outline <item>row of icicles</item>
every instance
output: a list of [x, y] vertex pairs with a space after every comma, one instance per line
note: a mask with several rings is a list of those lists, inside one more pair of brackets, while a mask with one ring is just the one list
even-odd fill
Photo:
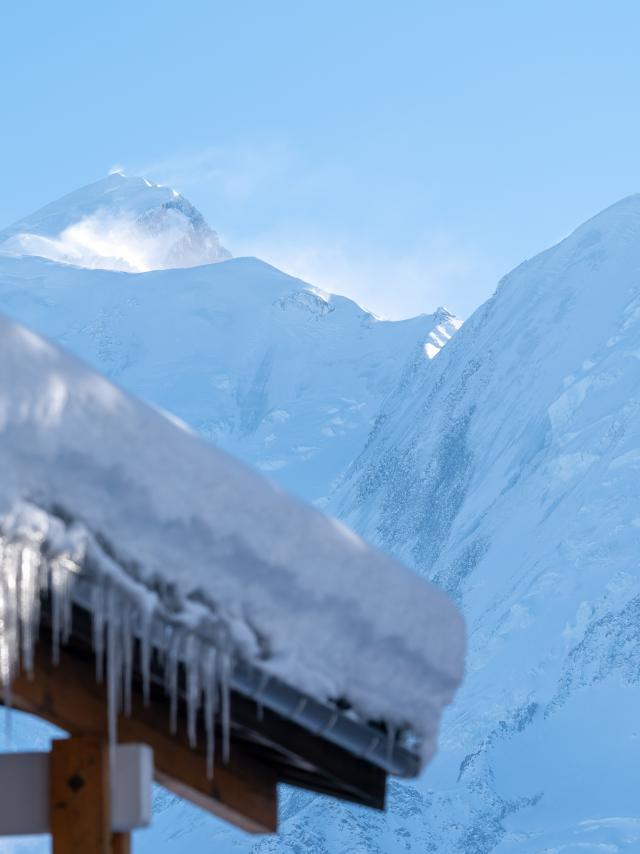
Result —
[[[34, 666], [34, 647], [37, 640], [41, 614], [41, 596], [49, 595], [51, 606], [52, 656], [54, 665], [59, 663], [60, 646], [69, 640], [72, 627], [72, 589], [81, 567], [69, 552], [46, 558], [41, 552], [41, 543], [10, 539], [0, 534], [0, 681], [7, 706], [11, 705], [11, 683], [21, 667], [32, 677]], [[213, 778], [215, 751], [215, 724], [219, 711], [222, 733], [222, 760], [228, 762], [230, 747], [230, 688], [231, 652], [220, 649], [191, 630], [168, 625], [166, 649], [154, 652], [161, 656], [164, 667], [165, 688], [170, 704], [170, 732], [175, 735], [178, 724], [179, 674], [181, 664], [185, 674], [185, 696], [188, 740], [191, 747], [196, 748], [198, 714], [202, 711], [205, 729], [207, 774]], [[92, 587], [92, 643], [95, 656], [97, 681], [103, 682], [105, 656], [109, 735], [112, 746], [117, 741], [117, 713], [131, 714], [135, 641], [139, 643], [143, 700], [149, 704], [151, 676], [153, 614], [112, 582]]]

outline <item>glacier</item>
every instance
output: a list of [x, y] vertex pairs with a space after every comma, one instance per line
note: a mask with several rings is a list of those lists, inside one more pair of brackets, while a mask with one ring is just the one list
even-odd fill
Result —
[[[275, 426], [247, 430], [236, 390], [244, 367], [227, 368], [228, 348], [215, 352], [217, 393], [233, 388], [231, 409], [221, 410], [223, 397], [201, 398], [203, 385], [189, 385], [188, 375], [197, 365], [184, 363], [178, 390], [161, 396], [161, 377], [153, 381], [151, 357], [144, 389], [132, 366], [142, 350], [126, 350], [120, 334], [136, 295], [109, 316], [96, 283], [83, 295], [83, 284], [126, 274], [72, 268], [34, 258], [0, 257], [0, 308], [61, 341], [129, 388], [180, 415], [193, 427], [256, 466], [261, 463], [276, 482], [326, 507], [369, 540], [445, 589], [459, 604], [468, 621], [470, 645], [466, 683], [445, 718], [439, 754], [417, 784], [392, 783], [385, 816], [293, 791], [284, 794], [281, 837], [256, 841], [243, 838], [158, 791], [156, 826], [135, 841], [141, 852], [219, 849], [225, 852], [435, 852], [445, 854], [532, 854], [536, 852], [634, 852], [640, 850], [640, 819], [636, 796], [639, 764], [640, 486], [640, 196], [631, 196], [591, 219], [558, 245], [525, 262], [501, 281], [496, 292], [457, 332], [450, 314], [405, 321], [393, 346], [363, 350], [362, 371], [352, 371], [337, 357], [326, 325], [304, 326], [293, 358], [329, 357], [313, 375], [307, 395], [280, 395], [269, 371], [266, 409]], [[334, 416], [345, 420], [347, 404], [331, 397], [331, 384], [345, 382], [341, 396], [365, 405], [357, 430], [323, 434]], [[353, 357], [368, 337], [356, 335], [357, 322], [335, 337]], [[293, 446], [314, 448], [322, 463], [315, 474], [290, 453]], [[224, 315], [247, 314], [246, 324], [265, 319], [246, 295]], [[236, 259], [185, 273], [205, 277], [254, 262]], [[160, 302], [149, 289], [137, 320], [144, 329]], [[335, 299], [288, 279], [297, 304], [310, 293], [332, 305]], [[167, 275], [180, 291], [182, 270], [131, 276], [132, 283]], [[375, 362], [375, 395], [363, 399], [367, 361]], [[272, 278], [248, 275], [257, 290], [284, 275], [267, 267]], [[206, 422], [214, 411], [225, 411], [225, 421]], [[65, 274], [74, 282], [63, 300]], [[293, 331], [302, 314], [290, 314]], [[436, 332], [444, 320], [449, 335]], [[298, 425], [300, 433], [279, 434]]]

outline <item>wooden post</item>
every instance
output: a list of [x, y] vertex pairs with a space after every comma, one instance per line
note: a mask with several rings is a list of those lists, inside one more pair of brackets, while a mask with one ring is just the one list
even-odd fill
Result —
[[112, 836], [112, 845], [111, 854], [131, 854], [131, 837], [130, 833], [114, 833]]
[[109, 752], [106, 740], [93, 736], [83, 736], [74, 738], [53, 741], [50, 766], [50, 789], [52, 854], [112, 854], [109, 763]]

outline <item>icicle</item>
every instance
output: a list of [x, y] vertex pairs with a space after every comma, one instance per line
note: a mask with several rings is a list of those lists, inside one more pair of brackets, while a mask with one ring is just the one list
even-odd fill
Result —
[[122, 611], [121, 638], [123, 653], [123, 709], [124, 713], [128, 718], [131, 714], [132, 708], [133, 653], [134, 639], [132, 625], [132, 609], [129, 603], [123, 603]]
[[230, 682], [231, 656], [227, 650], [221, 656], [220, 678], [221, 700], [222, 749], [222, 757], [224, 764], [228, 763], [230, 755]]
[[214, 773], [215, 749], [215, 718], [217, 703], [217, 652], [215, 647], [209, 647], [204, 660], [202, 681], [204, 688], [204, 718], [206, 737], [206, 751], [207, 773], [208, 779], [213, 779]]
[[[206, 744], [207, 777], [213, 778], [216, 746], [216, 718], [219, 709], [222, 734], [222, 760], [227, 764], [230, 756], [231, 720], [230, 700], [232, 663], [232, 648], [228, 638], [216, 644], [177, 624], [155, 623], [149, 597], [136, 600], [127, 586], [121, 591], [106, 571], [91, 588], [92, 645], [95, 657], [96, 681], [105, 679], [105, 658], [110, 749], [115, 749], [119, 709], [131, 715], [135, 643], [139, 639], [142, 688], [145, 704], [149, 702], [151, 690], [151, 664], [154, 655], [164, 669], [166, 692], [169, 698], [171, 734], [177, 733], [180, 692], [180, 669], [184, 665], [187, 732], [190, 747], [196, 747], [199, 710], [203, 709]], [[42, 516], [11, 517], [11, 527], [2, 526], [0, 537], [0, 681], [6, 706], [11, 703], [11, 682], [21, 662], [30, 676], [34, 668], [34, 646], [39, 628], [41, 596], [48, 590], [50, 596], [52, 653], [54, 663], [59, 664], [61, 645], [69, 639], [72, 630], [74, 578], [84, 560], [86, 541], [79, 551], [64, 524], [38, 511]], [[261, 692], [266, 680], [256, 695], [258, 714], [262, 714]]]
[[177, 631], [174, 631], [166, 658], [165, 669], [166, 682], [165, 687], [170, 699], [170, 731], [172, 735], [176, 735], [177, 729], [178, 695], [179, 649], [181, 638]]
[[107, 596], [107, 690], [108, 714], [108, 724], [111, 759], [113, 763], [116, 741], [117, 743], [117, 723], [118, 709], [120, 702], [120, 688], [122, 681], [122, 665], [120, 644], [118, 642], [119, 624], [118, 607], [119, 603], [115, 591], [110, 587]]
[[187, 733], [190, 747], [195, 748], [197, 744], [197, 715], [200, 705], [200, 644], [192, 632], [186, 638], [184, 659], [186, 674]]
[[12, 701], [11, 692], [11, 684], [19, 655], [18, 604], [17, 588], [18, 584], [18, 568], [21, 555], [19, 547], [0, 539], [0, 683], [3, 689], [6, 710], [5, 721], [5, 737], [9, 743], [11, 736], [11, 719], [10, 710]]
[[52, 615], [52, 657], [54, 665], [59, 665], [60, 643], [68, 640], [71, 629], [71, 574], [68, 562], [63, 558], [57, 558], [50, 563], [50, 580]]
[[92, 589], [91, 597], [92, 601], [91, 607], [92, 629], [92, 645], [95, 658], [95, 673], [97, 682], [102, 683], [104, 676], [104, 655], [105, 651], [104, 646], [105, 622], [106, 613], [105, 604], [106, 595], [103, 582], [98, 582]]
[[151, 644], [152, 636], [152, 619], [145, 609], [140, 614], [140, 632], [139, 636], [140, 646], [140, 663], [142, 678], [143, 701], [146, 708], [150, 704], [150, 677], [152, 646]]
[[21, 642], [22, 662], [29, 678], [33, 678], [33, 662], [34, 640], [40, 614], [40, 575], [41, 559], [38, 551], [29, 546], [22, 550], [18, 585], [19, 615]]
[[64, 576], [64, 583], [62, 601], [62, 621], [61, 625], [62, 631], [62, 640], [63, 644], [68, 643], [72, 630], [72, 595], [71, 597], [73, 578], [72, 574], [76, 567], [70, 560], [62, 559], [62, 569]]
[[0, 596], [0, 681], [6, 694], [9, 690], [19, 656], [18, 589], [18, 578], [21, 555], [21, 549], [16, 545], [4, 542], [1, 561]]

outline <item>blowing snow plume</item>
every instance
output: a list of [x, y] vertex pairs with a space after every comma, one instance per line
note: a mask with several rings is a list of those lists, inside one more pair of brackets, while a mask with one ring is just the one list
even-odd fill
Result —
[[32, 255], [82, 267], [134, 272], [144, 272], [155, 269], [198, 266], [228, 259], [232, 256], [220, 243], [217, 233], [208, 226], [201, 213], [175, 190], [154, 184], [145, 179], [114, 173], [106, 178], [61, 198], [0, 232], [0, 251], [15, 255]]

